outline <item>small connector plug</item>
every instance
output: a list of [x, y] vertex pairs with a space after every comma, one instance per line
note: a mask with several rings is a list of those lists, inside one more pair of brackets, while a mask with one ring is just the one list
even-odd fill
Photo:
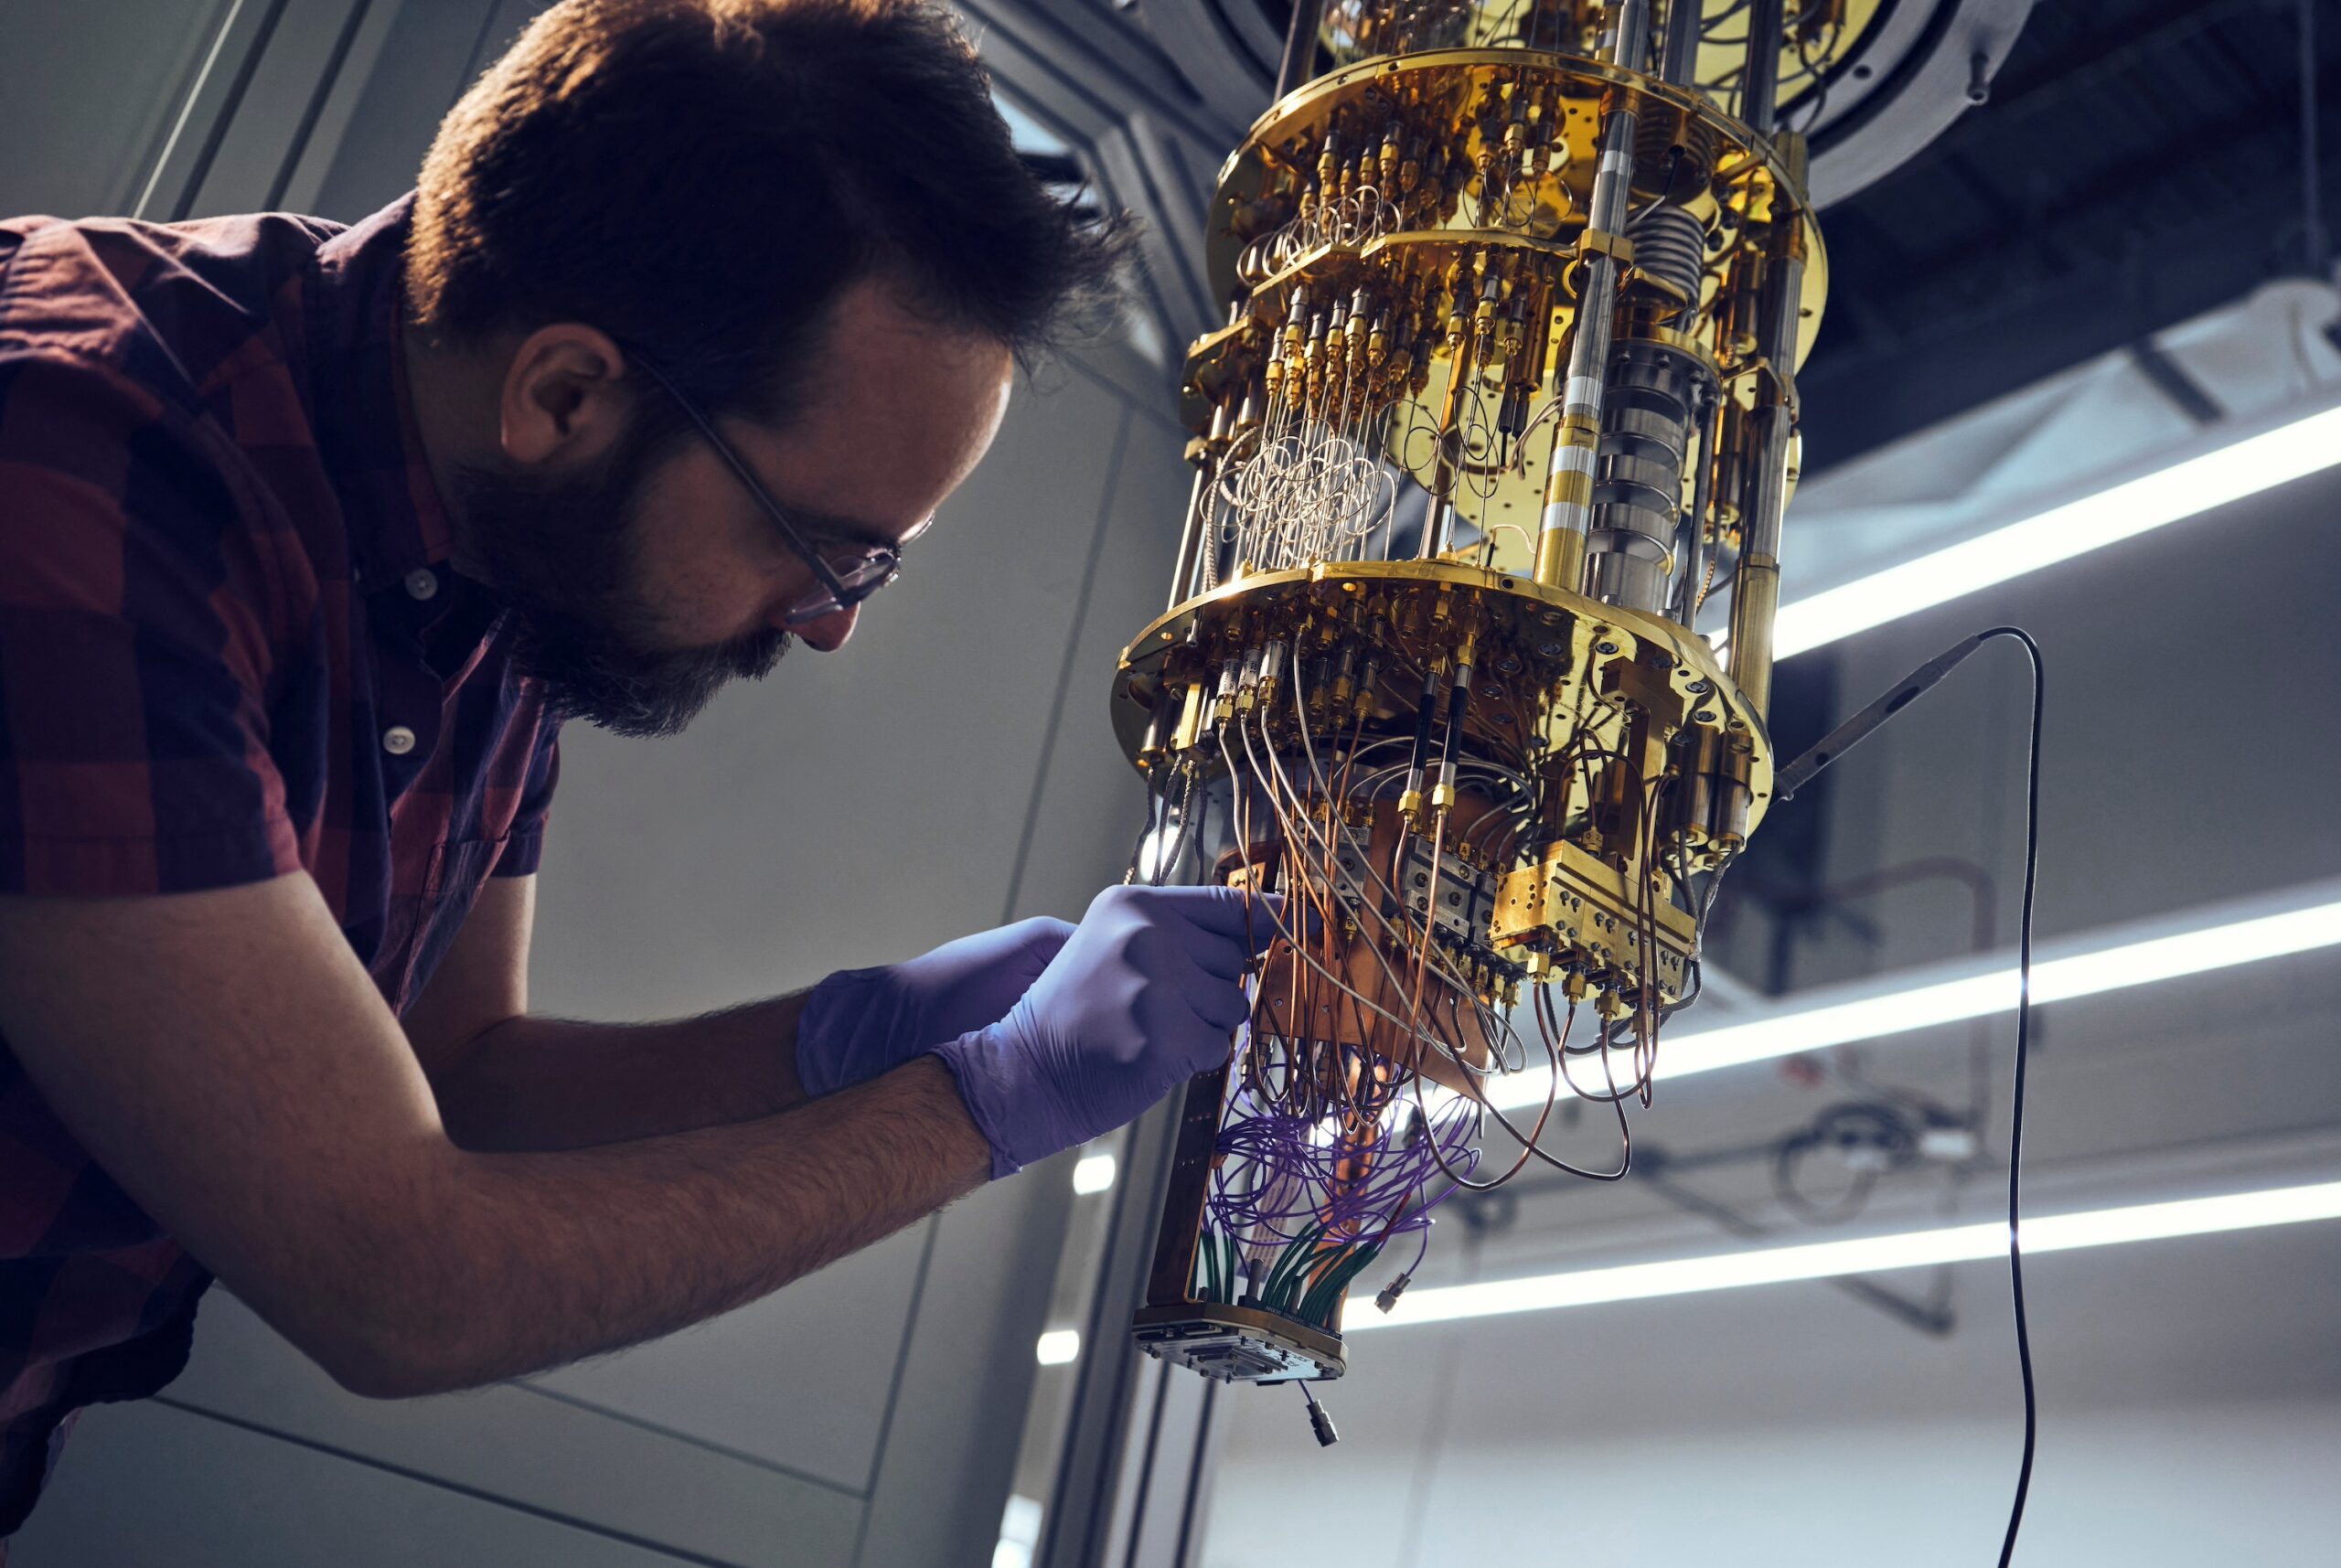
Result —
[[1320, 1446], [1331, 1446], [1339, 1441], [1338, 1434], [1327, 1410], [1317, 1399], [1307, 1381], [1303, 1381], [1299, 1384], [1308, 1404], [1312, 1430]]
[[1375, 1298], [1375, 1305], [1382, 1313], [1387, 1314], [1394, 1310], [1399, 1297], [1411, 1281], [1411, 1272], [1402, 1273], [1384, 1286]]

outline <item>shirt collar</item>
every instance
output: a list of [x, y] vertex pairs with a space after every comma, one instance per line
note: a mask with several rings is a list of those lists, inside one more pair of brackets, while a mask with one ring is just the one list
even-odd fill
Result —
[[399, 587], [416, 571], [432, 571], [453, 585], [451, 517], [426, 462], [411, 400], [401, 350], [404, 260], [414, 197], [411, 193], [330, 240], [317, 250], [306, 280], [305, 307], [312, 420], [318, 448], [347, 520], [352, 561], [361, 592], [373, 593]]

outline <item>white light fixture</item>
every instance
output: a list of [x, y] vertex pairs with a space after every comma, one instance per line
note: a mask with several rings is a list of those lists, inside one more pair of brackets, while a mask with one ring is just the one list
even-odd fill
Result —
[[1781, 606], [1774, 629], [1774, 657], [1779, 660], [2341, 464], [2341, 406], [2298, 419], [1930, 553]]
[[1074, 1192], [1083, 1196], [1109, 1190], [1117, 1174], [1116, 1157], [1110, 1152], [1085, 1156], [1074, 1166], [1072, 1179]]
[[[1673, 1261], [1580, 1270], [1531, 1277], [1413, 1290], [1388, 1314], [1355, 1304], [1343, 1314], [1342, 1332], [1686, 1294], [2001, 1257], [2007, 1248], [2005, 1223], [1987, 1222], [1842, 1241], [1753, 1249]], [[2025, 1255], [2341, 1218], [2341, 1180], [2227, 1195], [2026, 1219], [2022, 1230]]]
[[[2143, 936], [2085, 938], [2039, 955], [2032, 969], [2035, 1004], [2052, 1003], [2341, 944], [2341, 887], [2318, 882], [2278, 897], [2293, 907], [2224, 919], [2207, 911], [2194, 923]], [[2003, 955], [1981, 972], [1837, 1000], [1813, 999], [1765, 1018], [1661, 1036], [1655, 1078], [1662, 1080], [2010, 1011], [2018, 1002], [2017, 969]], [[1540, 1069], [1506, 1075], [1488, 1086], [1490, 1102], [1504, 1109], [1545, 1103], [1550, 1073]], [[1572, 1068], [1580, 1083], [1601, 1085], [1598, 1064]]]
[[1039, 1364], [1045, 1366], [1067, 1364], [1077, 1359], [1081, 1346], [1081, 1338], [1077, 1329], [1053, 1329], [1041, 1335], [1037, 1342], [1036, 1356]]
[[1037, 1547], [1044, 1506], [1037, 1499], [1019, 1494], [1011, 1494], [1004, 1508], [1000, 1534], [993, 1555], [991, 1568], [1029, 1568]]

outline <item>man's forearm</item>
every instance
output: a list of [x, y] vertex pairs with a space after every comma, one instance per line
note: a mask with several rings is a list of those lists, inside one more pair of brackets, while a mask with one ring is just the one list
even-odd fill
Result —
[[736, 1123], [775, 1114], [806, 1100], [794, 1066], [796, 1019], [805, 992], [700, 1016], [657, 1023], [608, 1024], [536, 1017], [517, 1017], [485, 1030], [431, 1079], [448, 1135], [459, 1147], [476, 1151], [572, 1150]]
[[746, 1303], [907, 1224], [981, 1184], [991, 1158], [945, 1066], [926, 1059], [778, 1116], [565, 1153], [451, 1154], [418, 1178], [427, 1189], [388, 1209], [415, 1217], [405, 1235], [356, 1236], [331, 1275], [351, 1283], [352, 1301], [326, 1307], [363, 1313], [331, 1371], [359, 1392], [403, 1396], [478, 1385], [635, 1343]]

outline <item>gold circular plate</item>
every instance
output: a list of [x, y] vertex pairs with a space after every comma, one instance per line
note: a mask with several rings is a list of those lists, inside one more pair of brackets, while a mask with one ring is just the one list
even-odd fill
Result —
[[[1621, 691], [1642, 702], [1679, 703], [1684, 726], [1714, 730], [1749, 754], [1748, 829], [1752, 831], [1771, 801], [1772, 750], [1761, 716], [1727, 677], [1705, 639], [1660, 618], [1619, 608], [1515, 574], [1450, 560], [1330, 563], [1246, 576], [1176, 606], [1146, 627], [1121, 655], [1113, 686], [1113, 720], [1124, 754], [1137, 763], [1167, 675], [1192, 678], [1173, 661], [1194, 661], [1198, 650], [1239, 646], [1264, 635], [1292, 635], [1305, 618], [1342, 613], [1350, 599], [1368, 596], [1391, 606], [1389, 639], [1411, 658], [1451, 648], [1457, 618], [1474, 607], [1481, 620], [1475, 694], [1498, 682], [1536, 699], [1545, 745], [1561, 745], [1601, 691]], [[1411, 712], [1415, 697], [1385, 677], [1380, 688], [1391, 720]], [[1491, 705], [1475, 698], [1475, 731], [1488, 722]], [[1424, 626], [1404, 631], [1399, 624], [1418, 611]], [[1448, 615], [1433, 620], [1428, 607], [1444, 598]]]

